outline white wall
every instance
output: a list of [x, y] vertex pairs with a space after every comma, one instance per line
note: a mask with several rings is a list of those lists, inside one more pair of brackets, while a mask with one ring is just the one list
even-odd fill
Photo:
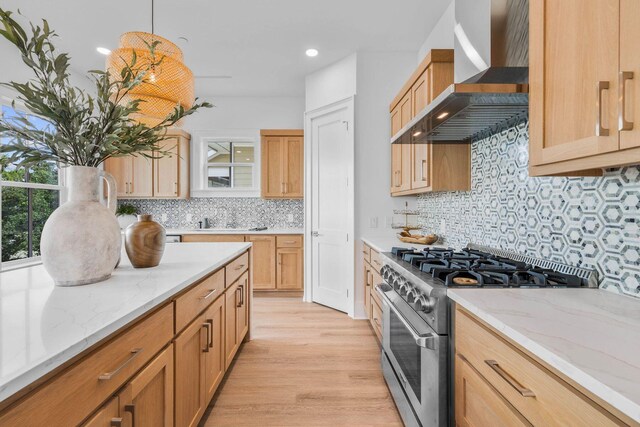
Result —
[[306, 111], [309, 112], [324, 106], [326, 106], [354, 95], [357, 93], [356, 79], [357, 61], [357, 55], [353, 54], [322, 69], [307, 76], [305, 88], [306, 98], [305, 96]]
[[431, 32], [418, 51], [418, 62], [422, 61], [427, 54], [432, 49], [454, 49], [454, 43], [455, 11], [455, 2], [451, 2], [450, 6], [445, 11]]
[[215, 106], [210, 109], [203, 109], [186, 119], [184, 129], [191, 133], [202, 130], [219, 129], [303, 129], [304, 105], [304, 97], [215, 97], [204, 97]]
[[[407, 79], [415, 69], [415, 52], [359, 52], [357, 59], [357, 91], [355, 111], [356, 118], [355, 129], [356, 140], [355, 169], [355, 208], [356, 228], [355, 232], [356, 250], [356, 299], [356, 317], [364, 316], [363, 272], [362, 258], [360, 254], [360, 241], [363, 236], [373, 236], [377, 235], [390, 236], [395, 232], [386, 225], [386, 217], [392, 217], [393, 209], [402, 208], [407, 200], [415, 205], [415, 197], [394, 198], [390, 196], [391, 178], [391, 158], [389, 105]], [[377, 218], [378, 228], [370, 228], [370, 218]]]

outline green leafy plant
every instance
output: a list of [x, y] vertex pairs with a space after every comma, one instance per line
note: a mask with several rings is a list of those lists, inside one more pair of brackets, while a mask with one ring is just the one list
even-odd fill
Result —
[[133, 205], [124, 203], [118, 206], [116, 212], [116, 216], [135, 215], [139, 214], [138, 213], [138, 208]]
[[39, 129], [25, 117], [0, 118], [0, 136], [8, 137], [8, 141], [0, 149], [10, 163], [26, 166], [52, 161], [65, 165], [86, 166], [96, 167], [109, 158], [130, 155], [139, 155], [150, 158], [166, 154], [159, 146], [169, 128], [186, 116], [193, 114], [199, 109], [212, 107], [210, 103], [197, 101], [188, 110], [178, 104], [172, 113], [156, 126], [149, 126], [138, 122], [131, 116], [139, 111], [141, 100], [123, 101], [139, 84], [150, 84], [149, 72], [161, 64], [163, 58], [154, 55], [159, 42], [148, 44], [152, 61], [138, 61], [135, 55], [124, 66], [119, 76], [112, 76], [107, 71], [95, 70], [89, 71], [89, 75], [95, 86], [96, 93], [92, 95], [70, 84], [69, 55], [65, 53], [57, 53], [53, 43], [56, 34], [44, 19], [41, 26], [30, 24], [30, 34], [12, 18], [12, 12], [0, 9], [0, 34], [18, 49], [24, 63], [34, 72], [34, 77], [25, 83], [7, 82], [0, 84], [17, 92], [17, 99], [32, 113], [48, 121], [52, 125], [46, 130]]

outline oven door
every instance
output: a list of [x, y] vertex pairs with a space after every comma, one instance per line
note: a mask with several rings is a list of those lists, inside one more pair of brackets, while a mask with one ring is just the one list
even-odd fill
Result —
[[438, 335], [428, 325], [398, 294], [387, 286], [383, 285], [376, 289], [382, 295], [384, 303], [383, 314], [383, 349], [411, 407], [422, 426], [447, 426], [447, 337]]

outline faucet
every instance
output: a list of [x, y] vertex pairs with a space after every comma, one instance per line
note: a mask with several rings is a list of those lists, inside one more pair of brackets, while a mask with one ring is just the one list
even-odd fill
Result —
[[211, 228], [211, 222], [209, 218], [204, 218], [204, 228], [207, 229]]

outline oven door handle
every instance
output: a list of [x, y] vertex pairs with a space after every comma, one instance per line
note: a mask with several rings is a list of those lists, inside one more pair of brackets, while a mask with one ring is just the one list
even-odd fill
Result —
[[419, 334], [400, 312], [395, 306], [391, 300], [386, 294], [385, 292], [381, 290], [377, 286], [376, 290], [382, 297], [386, 303], [394, 312], [407, 329], [411, 334], [415, 341], [417, 345], [421, 347], [430, 349], [435, 351], [435, 341], [436, 335], [432, 333], [424, 334]]

